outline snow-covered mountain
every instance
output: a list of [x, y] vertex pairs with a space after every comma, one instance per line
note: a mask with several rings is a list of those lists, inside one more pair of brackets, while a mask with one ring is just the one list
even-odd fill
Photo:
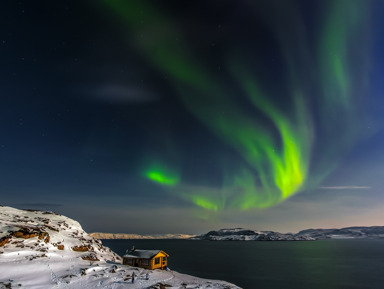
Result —
[[222, 229], [215, 231], [211, 231], [205, 234], [194, 237], [191, 239], [198, 240], [206, 240], [219, 241], [224, 240], [233, 241], [237, 240], [248, 241], [311, 241], [315, 239], [310, 236], [304, 235], [299, 236], [294, 234], [286, 234], [270, 231], [256, 231], [247, 229], [239, 228], [235, 228], [233, 229]]
[[135, 234], [115, 233], [107, 233], [93, 232], [95, 233], [90, 233], [89, 235], [97, 239], [188, 239], [193, 237], [196, 235], [180, 234], [163, 234], [143, 235]]
[[334, 239], [357, 238], [384, 238], [384, 226], [374, 226], [370, 227], [349, 227], [338, 229], [309, 229], [301, 231], [295, 235], [299, 236], [304, 236], [311, 237], [317, 239]]
[[384, 226], [374, 226], [372, 227], [350, 227], [338, 229], [309, 229], [301, 231], [296, 234], [289, 233], [285, 234], [271, 231], [256, 231], [242, 228], [226, 229], [222, 229], [215, 231], [211, 231], [207, 233], [190, 238], [196, 240], [206, 240], [219, 241], [224, 240], [233, 241], [237, 240], [248, 241], [308, 241], [328, 239], [372, 238], [384, 238]]
[[[103, 246], [101, 241], [93, 238], [83, 231], [79, 223], [69, 218], [50, 212], [18, 210], [13, 208], [0, 206], [0, 288], [79, 288], [83, 289], [100, 288], [154, 288], [201, 288], [234, 289], [239, 287], [223, 281], [217, 281], [202, 279], [177, 273], [173, 271], [147, 270], [120, 264], [122, 259], [108, 248]], [[136, 277], [134, 283], [131, 282], [133, 273]], [[145, 279], [148, 272], [149, 280]]]

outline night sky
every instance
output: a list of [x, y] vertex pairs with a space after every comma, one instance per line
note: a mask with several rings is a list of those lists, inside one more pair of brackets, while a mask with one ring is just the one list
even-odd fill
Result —
[[309, 228], [343, 227], [353, 225], [384, 225], [384, 17], [384, 2], [380, 0], [280, 0], [228, 1], [224, 0], [196, 1], [102, 0], [74, 1], [19, 1], [7, 0], [0, 3], [0, 188], [2, 205], [28, 209], [51, 210], [78, 220], [88, 232], [96, 231], [120, 233], [201, 233], [213, 229], [235, 227], [286, 232]]

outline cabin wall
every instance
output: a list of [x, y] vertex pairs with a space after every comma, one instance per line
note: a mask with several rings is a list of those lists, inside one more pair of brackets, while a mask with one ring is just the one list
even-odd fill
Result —
[[[159, 253], [152, 259], [151, 260], [151, 265], [152, 269], [160, 269], [164, 268], [168, 266], [167, 263], [167, 256], [161, 253]], [[156, 264], [156, 259], [159, 258], [160, 258], [158, 264]]]
[[123, 260], [122, 264], [127, 265], [129, 265], [135, 267], [139, 267], [147, 269], [152, 269], [152, 260], [150, 259], [132, 258], [124, 258], [123, 256]]
[[149, 259], [138, 259], [138, 266], [142, 268], [149, 269], [151, 269], [151, 260]]

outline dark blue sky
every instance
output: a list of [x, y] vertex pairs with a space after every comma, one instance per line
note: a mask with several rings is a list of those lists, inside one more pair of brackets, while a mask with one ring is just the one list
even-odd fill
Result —
[[[52, 210], [76, 219], [89, 231], [140, 233], [201, 233], [207, 230], [232, 226], [285, 231], [294, 231], [310, 227], [339, 227], [351, 225], [383, 225], [384, 134], [383, 129], [384, 21], [381, 16], [384, 6], [381, 1], [338, 0], [334, 1], [202, 1], [183, 3], [176, 1], [147, 1], [143, 5], [121, 0], [101, 1], [3, 1], [0, 5], [1, 26], [0, 35], [0, 188], [2, 204], [19, 208]], [[173, 175], [178, 184], [164, 185], [150, 179], [145, 173], [154, 166], [162, 173]], [[254, 100], [246, 84], [248, 77], [263, 91]], [[285, 158], [286, 154], [294, 155], [287, 144], [292, 142], [299, 152], [296, 158]], [[279, 179], [278, 162], [283, 163], [285, 175]], [[296, 161], [300, 169], [300, 181], [294, 168]], [[281, 184], [287, 175], [289, 185]]]

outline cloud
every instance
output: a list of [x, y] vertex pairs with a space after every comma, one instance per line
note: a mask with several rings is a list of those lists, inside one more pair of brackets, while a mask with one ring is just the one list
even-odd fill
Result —
[[18, 207], [27, 207], [32, 208], [30, 207], [37, 208], [44, 208], [55, 207], [59, 207], [63, 206], [63, 204], [53, 203], [16, 203], [11, 206]]
[[365, 190], [373, 188], [369, 186], [322, 186], [324, 187], [319, 187], [319, 189], [330, 190]]
[[86, 95], [90, 98], [99, 101], [122, 104], [127, 103], [146, 103], [154, 101], [159, 97], [150, 90], [124, 84], [114, 83], [103, 83], [101, 84], [85, 86], [78, 89], [81, 93]]

